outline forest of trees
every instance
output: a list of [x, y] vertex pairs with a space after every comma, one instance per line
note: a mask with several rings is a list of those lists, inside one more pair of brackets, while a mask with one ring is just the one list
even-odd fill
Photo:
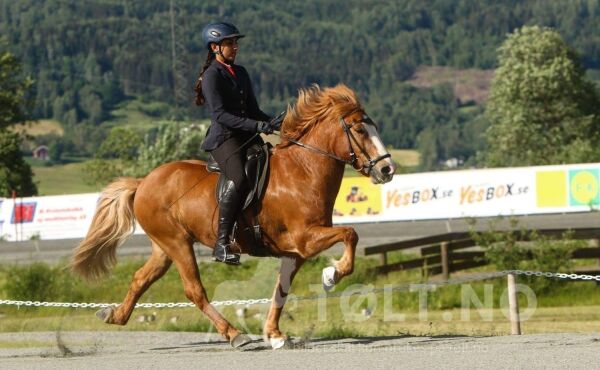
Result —
[[441, 160], [453, 157], [469, 160], [483, 144], [480, 135], [487, 128], [482, 108], [458, 101], [449, 85], [440, 85], [429, 88], [416, 88], [405, 82], [420, 65], [489, 69], [497, 68], [497, 50], [510, 32], [524, 25], [541, 25], [555, 28], [569, 45], [578, 52], [584, 68], [600, 70], [600, 5], [598, 0], [545, 1], [529, 0], [425, 0], [347, 0], [343, 1], [311, 0], [244, 1], [240, 0], [173, 0], [173, 13], [169, 1], [146, 0], [15, 0], [0, 2], [0, 28], [10, 51], [20, 58], [25, 73], [33, 78], [35, 85], [31, 92], [35, 107], [31, 114], [33, 118], [55, 118], [63, 124], [66, 138], [80, 137], [67, 147], [90, 157], [110, 131], [103, 124], [117, 105], [133, 97], [149, 102], [165, 102], [167, 108], [154, 113], [161, 118], [196, 119], [206, 117], [206, 111], [193, 106], [192, 87], [206, 55], [201, 39], [201, 29], [207, 22], [219, 20], [235, 23], [247, 36], [241, 43], [238, 61], [249, 69], [262, 109], [272, 113], [279, 111], [296, 96], [298, 88], [317, 83], [325, 86], [343, 82], [356, 90], [373, 118], [381, 124], [384, 143], [399, 148], [420, 148], [425, 168], [436, 168]]

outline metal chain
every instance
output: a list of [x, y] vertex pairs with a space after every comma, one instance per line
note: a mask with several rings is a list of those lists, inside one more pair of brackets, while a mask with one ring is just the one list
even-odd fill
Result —
[[[7, 305], [33, 307], [50, 307], [73, 308], [101, 308], [118, 306], [118, 303], [83, 303], [61, 302], [21, 301], [17, 300], [0, 300], [0, 305]], [[210, 302], [214, 306], [250, 305], [270, 303], [272, 299], [264, 298], [263, 299], [231, 300]], [[194, 307], [195, 305], [190, 302], [184, 302], [172, 303], [140, 303], [136, 304], [135, 308], [179, 308]]]
[[580, 274], [570, 273], [572, 274], [564, 273], [543, 272], [535, 271], [513, 270], [507, 270], [502, 272], [506, 275], [510, 274], [530, 276], [552, 278], [577, 280], [592, 281], [590, 280], [600, 281], [600, 275], [590, 275]]
[[[391, 287], [378, 288], [365, 291], [357, 290], [350, 293], [360, 295], [375, 293], [403, 291], [409, 291], [416, 288], [420, 289], [425, 288], [435, 288], [439, 286], [445, 286], [492, 279], [505, 276], [509, 274], [530, 276], [589, 281], [594, 280], [600, 282], [600, 275], [592, 275], [545, 272], [521, 270], [505, 270], [503, 271], [479, 274], [445, 280], [421, 283], [409, 283], [397, 284]], [[84, 308], [102, 308], [114, 306], [118, 306], [118, 303], [80, 303], [58, 302], [23, 301], [13, 300], [0, 300], [0, 305], [26, 306], [41, 307]], [[214, 306], [246, 306], [260, 304], [267, 304], [271, 302], [270, 298], [256, 299], [216, 301], [210, 302]], [[193, 303], [188, 302], [172, 303], [140, 303], [136, 304], [135, 308], [178, 308], [195, 307]], [[301, 297], [290, 296], [289, 301], [301, 301], [322, 299], [324, 295], [314, 295]], [[330, 298], [340, 297], [349, 294], [346, 292], [338, 292], [334, 293], [326, 294], [325, 297]]]
[[496, 272], [473, 275], [445, 280], [419, 283], [413, 282], [411, 283], [395, 284], [391, 287], [378, 288], [365, 290], [356, 290], [349, 292], [341, 292], [301, 297], [290, 296], [288, 300], [293, 301], [315, 300], [325, 298], [333, 298], [351, 295], [362, 295], [375, 293], [388, 292], [409, 291], [417, 289], [431, 288], [435, 288], [439, 286], [443, 286], [459, 284], [469, 282], [487, 280], [504, 276], [507, 274], [503, 271], [501, 272]]

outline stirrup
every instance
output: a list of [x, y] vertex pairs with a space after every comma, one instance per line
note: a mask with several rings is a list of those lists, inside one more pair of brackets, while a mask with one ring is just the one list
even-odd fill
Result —
[[223, 247], [224, 251], [225, 252], [223, 257], [217, 256], [215, 252], [216, 252], [216, 248], [213, 252], [213, 260], [217, 262], [220, 262], [225, 263], [231, 265], [239, 265], [241, 264], [240, 259], [240, 254], [236, 253], [231, 253], [228, 251], [228, 247], [224, 246], [226, 247]]

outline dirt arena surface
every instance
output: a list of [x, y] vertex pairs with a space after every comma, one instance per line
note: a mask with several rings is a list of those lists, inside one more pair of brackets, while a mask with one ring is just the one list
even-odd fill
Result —
[[165, 369], [222, 368], [255, 369], [309, 368], [318, 369], [377, 368], [442, 368], [446, 369], [485, 368], [568, 368], [597, 369], [600, 365], [600, 333], [588, 334], [576, 334], [572, 333], [511, 336], [478, 337], [458, 336], [411, 336], [350, 338], [334, 340], [303, 340], [295, 337], [288, 348], [275, 351], [258, 336], [252, 336], [256, 340], [242, 349], [234, 350], [216, 334], [163, 332], [112, 332], [43, 332], [9, 333], [0, 334], [0, 369]]

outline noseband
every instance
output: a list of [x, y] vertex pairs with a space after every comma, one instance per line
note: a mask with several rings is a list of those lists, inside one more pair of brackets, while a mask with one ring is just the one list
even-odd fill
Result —
[[[371, 159], [367, 152], [360, 144], [350, 130], [350, 128], [355, 124], [350, 125], [345, 121], [345, 117], [340, 117], [339, 121], [346, 135], [349, 149], [349, 159], [342, 158], [332, 153], [327, 152], [313, 146], [308, 145], [293, 139], [285, 137], [286, 139], [295, 144], [304, 148], [348, 165], [357, 171], [362, 172], [364, 169], [369, 176], [371, 171], [376, 164], [380, 161], [392, 157], [389, 153], [379, 156], [373, 159]], [[358, 158], [352, 145], [353, 140], [355, 144], [365, 156], [367, 161], [358, 169], [356, 165]], [[365, 115], [366, 119], [362, 123], [374, 126], [376, 129], [376, 124], [371, 119], [371, 118]]]

